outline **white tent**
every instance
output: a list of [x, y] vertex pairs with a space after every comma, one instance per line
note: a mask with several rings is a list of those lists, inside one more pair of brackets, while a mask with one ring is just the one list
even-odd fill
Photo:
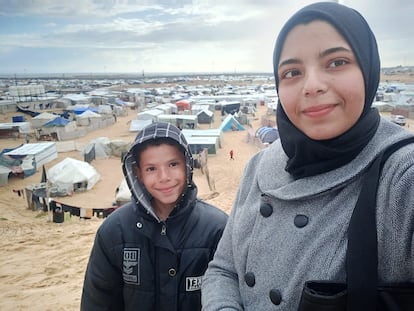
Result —
[[32, 129], [33, 128], [39, 128], [43, 126], [43, 124], [44, 124], [58, 117], [59, 116], [48, 112], [44, 112], [32, 118], [30, 122], [31, 122]]
[[88, 190], [92, 189], [95, 184], [99, 181], [100, 177], [99, 173], [95, 169], [94, 167], [87, 163], [82, 161], [67, 157], [63, 160], [52, 167], [47, 171], [47, 177], [52, 187], [56, 187], [59, 189], [66, 189], [70, 193], [74, 191], [87, 189]]
[[131, 193], [129, 188], [125, 179], [123, 179], [120, 184], [120, 185], [117, 190], [117, 192], [115, 198], [117, 205], [120, 206], [130, 201], [131, 201]]

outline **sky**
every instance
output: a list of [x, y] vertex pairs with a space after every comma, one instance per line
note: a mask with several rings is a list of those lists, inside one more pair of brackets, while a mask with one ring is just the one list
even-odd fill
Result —
[[[219, 73], [272, 72], [272, 54], [277, 34], [286, 20], [300, 8], [315, 1], [293, 0], [73, 0], [66, 1], [53, 0], [0, 0], [0, 74], [24, 75], [39, 73], [135, 73]], [[367, 20], [376, 36], [380, 52], [382, 67], [414, 66], [414, 0], [338, 0], [343, 4], [358, 10]]]

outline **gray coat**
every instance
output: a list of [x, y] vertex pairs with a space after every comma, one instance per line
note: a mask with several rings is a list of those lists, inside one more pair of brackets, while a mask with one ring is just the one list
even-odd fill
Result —
[[[347, 242], [347, 230], [350, 218], [361, 188], [361, 181], [367, 167], [381, 150], [393, 143], [413, 134], [400, 127], [382, 119], [376, 134], [370, 142], [352, 162], [338, 169], [316, 176], [295, 180], [284, 170], [287, 159], [279, 141], [274, 142], [270, 147], [259, 152], [247, 164], [228, 223], [214, 258], [210, 264], [203, 281], [202, 292], [203, 310], [297, 310], [304, 282], [308, 280], [326, 280], [344, 282], [346, 278], [344, 265]], [[413, 241], [414, 219], [414, 145], [409, 145], [399, 150], [390, 157], [384, 166], [378, 190], [377, 207], [378, 255], [379, 282], [414, 281], [414, 245]]]

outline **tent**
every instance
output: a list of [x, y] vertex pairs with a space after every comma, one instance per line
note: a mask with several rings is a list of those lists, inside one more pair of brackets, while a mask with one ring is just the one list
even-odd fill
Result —
[[[20, 159], [24, 163], [26, 162], [32, 164], [33, 160], [34, 162], [35, 169], [39, 168], [43, 165], [57, 158], [56, 142], [44, 142], [42, 143], [33, 143], [25, 144], [17, 148], [10, 151], [3, 153], [6, 155], [14, 159]], [[25, 176], [31, 176], [29, 175], [25, 174]]]
[[214, 114], [213, 112], [207, 109], [204, 109], [197, 113], [197, 115], [198, 123], [203, 124], [209, 124], [213, 122]]
[[39, 128], [43, 126], [46, 123], [56, 118], [58, 116], [56, 115], [51, 113], [45, 112], [42, 113], [32, 118], [30, 121], [32, 128]]
[[120, 184], [116, 192], [115, 199], [116, 202], [118, 206], [120, 206], [130, 201], [131, 201], [131, 193], [125, 179], [123, 179]]
[[272, 127], [260, 127], [256, 132], [256, 137], [258, 137], [262, 143], [264, 143], [271, 144], [272, 143], [279, 138], [279, 133], [277, 129]]
[[196, 137], [192, 136], [194, 137], [186, 137], [189, 147], [193, 155], [199, 154], [201, 150], [208, 149], [208, 153], [209, 155], [213, 155], [217, 154], [217, 150], [219, 149], [219, 138], [217, 137]]
[[[110, 142], [109, 138], [105, 137], [98, 137], [87, 144], [83, 150], [82, 154], [84, 155], [89, 154], [92, 149], [93, 149], [93, 159], [106, 159], [110, 157], [111, 153]], [[86, 161], [89, 162], [91, 161]]]
[[64, 188], [69, 194], [80, 190], [88, 190], [92, 189], [94, 185], [98, 182], [100, 178], [100, 174], [96, 171], [94, 167], [87, 163], [82, 161], [68, 157], [63, 160], [52, 167], [47, 171], [48, 182], [49, 181], [51, 185], [51, 189], [59, 189], [59, 193]]
[[142, 130], [145, 127], [153, 123], [153, 121], [151, 120], [131, 120], [130, 128], [129, 131], [132, 132], [138, 132]]
[[42, 126], [47, 128], [50, 127], [63, 127], [67, 125], [67, 124], [71, 122], [71, 121], [62, 117], [56, 117], [56, 118], [49, 121]]
[[245, 130], [245, 128], [235, 119], [233, 115], [229, 114], [228, 114], [224, 120], [222, 122], [219, 128], [220, 128], [221, 131], [225, 131], [223, 132], [234, 130], [232, 131]]
[[190, 110], [190, 102], [187, 100], [184, 99], [180, 100], [175, 103], [178, 109], [178, 111]]

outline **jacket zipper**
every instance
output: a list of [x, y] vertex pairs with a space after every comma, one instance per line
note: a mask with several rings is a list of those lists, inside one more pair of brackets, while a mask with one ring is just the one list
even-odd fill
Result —
[[162, 226], [160, 234], [162, 235], [166, 235], [166, 226], [165, 222], [162, 222]]

